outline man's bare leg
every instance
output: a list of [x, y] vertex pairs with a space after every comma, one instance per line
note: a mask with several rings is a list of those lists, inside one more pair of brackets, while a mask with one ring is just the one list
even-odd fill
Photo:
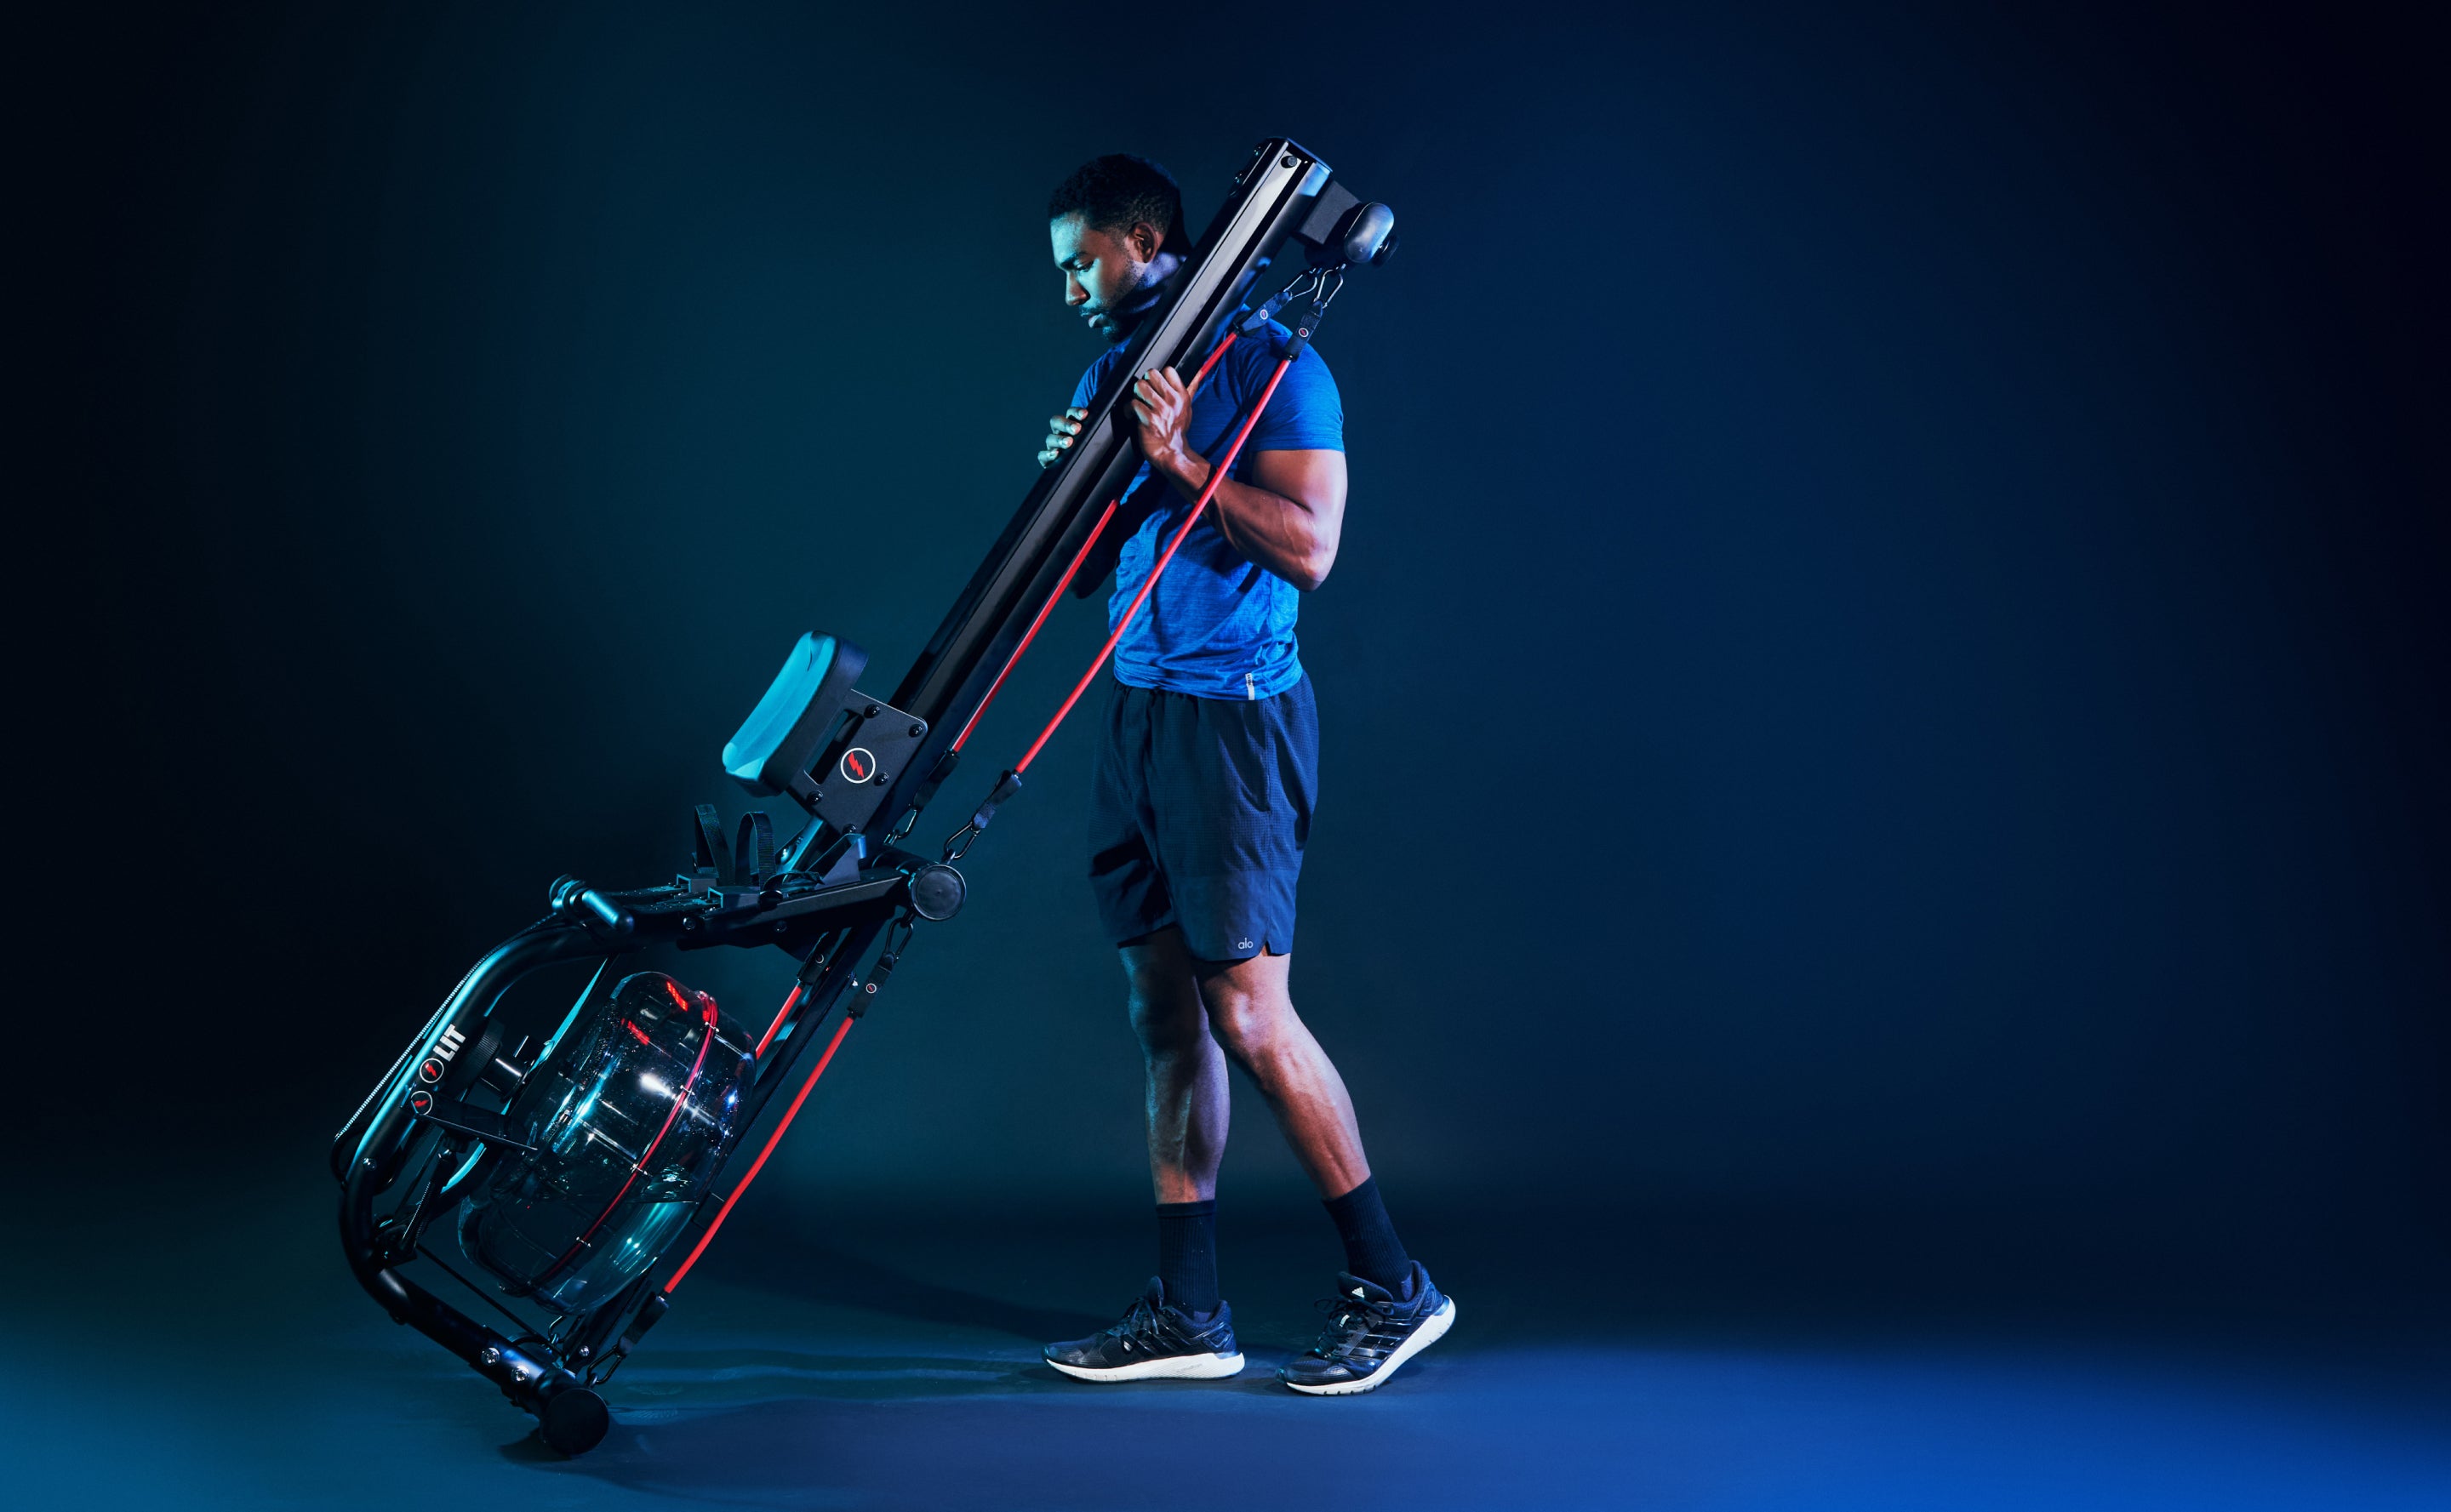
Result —
[[1336, 1198], [1360, 1186], [1370, 1174], [1349, 1094], [1333, 1064], [1293, 1008], [1288, 991], [1290, 956], [1263, 954], [1240, 961], [1202, 961], [1190, 955], [1179, 930], [1170, 927], [1120, 949], [1129, 986], [1130, 1012], [1146, 1058], [1148, 1150], [1155, 1199], [1162, 1204], [1212, 1200], [1228, 1128], [1227, 1054], [1251, 1076], [1322, 1198]]
[[1290, 956], [1263, 953], [1244, 960], [1195, 962], [1193, 969], [1212, 1038], [1251, 1078], [1268, 1103], [1292, 1149], [1324, 1199], [1335, 1199], [1356, 1188], [1371, 1177], [1350, 1096], [1336, 1068], [1294, 1009], [1289, 992]]
[[1169, 928], [1120, 948], [1128, 985], [1130, 1017], [1143, 1050], [1147, 1081], [1147, 1147], [1155, 1202], [1165, 1205], [1212, 1201], [1228, 1129], [1229, 1100], [1225, 1055], [1212, 1033], [1180, 931]]

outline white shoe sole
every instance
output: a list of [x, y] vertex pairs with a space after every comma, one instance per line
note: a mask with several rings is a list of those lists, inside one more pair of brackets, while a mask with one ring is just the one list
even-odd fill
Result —
[[1323, 1396], [1360, 1394], [1374, 1389], [1387, 1380], [1405, 1363], [1443, 1336], [1451, 1326], [1457, 1312], [1455, 1301], [1451, 1296], [1371, 1375], [1354, 1381], [1312, 1385], [1284, 1382], [1290, 1389], [1306, 1395]]
[[1098, 1368], [1070, 1365], [1050, 1360], [1047, 1361], [1053, 1368], [1073, 1379], [1097, 1383], [1116, 1383], [1159, 1379], [1213, 1380], [1235, 1376], [1245, 1368], [1245, 1357], [1239, 1352], [1228, 1355], [1208, 1354], [1158, 1358], [1125, 1365]]

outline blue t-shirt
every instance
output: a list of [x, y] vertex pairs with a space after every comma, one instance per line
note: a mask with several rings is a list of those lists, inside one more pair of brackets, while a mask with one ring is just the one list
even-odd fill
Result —
[[[1113, 656], [1114, 676], [1127, 684], [1212, 698], [1269, 698], [1296, 685], [1303, 676], [1295, 632], [1300, 594], [1291, 584], [1241, 556], [1214, 525], [1214, 502], [1182, 545]], [[1231, 478], [1247, 482], [1255, 454], [1267, 450], [1343, 450], [1341, 400], [1327, 366], [1314, 348], [1306, 348], [1282, 380], [1238, 457]], [[1245, 336], [1226, 351], [1194, 399], [1185, 439], [1213, 464], [1277, 366], [1279, 346], [1291, 333], [1275, 324], [1268, 339]], [[1164, 498], [1123, 549], [1108, 607], [1111, 633], [1192, 503], [1143, 463], [1130, 491], [1143, 503], [1148, 488], [1161, 490]], [[1093, 363], [1075, 388], [1072, 405], [1085, 406], [1118, 367], [1126, 348], [1116, 345]]]

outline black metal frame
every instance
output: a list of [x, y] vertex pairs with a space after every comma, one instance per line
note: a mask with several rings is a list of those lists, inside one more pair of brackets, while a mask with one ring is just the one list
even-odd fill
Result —
[[[814, 772], [736, 776], [754, 794], [791, 795], [807, 818], [778, 853], [762, 814], [744, 821], [737, 849], [726, 845], [711, 806], [699, 810], [698, 867], [667, 886], [608, 892], [565, 877], [552, 888], [550, 915], [497, 947], [461, 981], [335, 1139], [330, 1166], [341, 1186], [342, 1244], [356, 1278], [391, 1316], [437, 1340], [539, 1418], [547, 1443], [573, 1454], [595, 1444], [610, 1422], [598, 1386], [664, 1310], [677, 1255], [694, 1255], [731, 1190], [729, 1166], [775, 1127], [775, 1091], [798, 1080], [831, 1012], [864, 1013], [918, 921], [950, 918], [964, 897], [958, 872], [897, 846], [954, 766], [951, 736], [976, 712], [1037, 607], [1059, 591], [1063, 572], [1139, 463], [1127, 398], [1129, 376], [1156, 365], [1193, 366], [1290, 237], [1305, 245], [1314, 265], [1333, 262], [1360, 206], [1318, 157], [1284, 137], [1261, 142], [1161, 304], [1133, 337], [1131, 357], [1091, 403], [1075, 446], [1037, 481], [890, 699], [862, 695], [851, 686], [865, 658], [838, 645]], [[609, 991], [624, 959], [654, 946], [693, 950], [773, 945], [802, 961], [797, 997], [760, 1051], [737, 1141], [688, 1225], [636, 1282], [590, 1311], [532, 1327], [494, 1294], [424, 1248], [422, 1237], [470, 1188], [482, 1163], [521, 1146], [503, 1117], [520, 1089]], [[598, 968], [557, 1034], [530, 1059], [503, 1046], [493, 1010], [516, 983], [547, 966], [592, 960]], [[416, 1258], [429, 1259], [521, 1330], [505, 1335], [401, 1273]], [[864, 792], [825, 794], [823, 782], [855, 741], [871, 753]]]

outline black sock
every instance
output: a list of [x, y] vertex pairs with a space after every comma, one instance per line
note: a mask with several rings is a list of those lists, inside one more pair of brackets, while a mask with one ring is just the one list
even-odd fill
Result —
[[1409, 1281], [1412, 1264], [1391, 1224], [1374, 1177], [1337, 1198], [1326, 1200], [1324, 1204], [1338, 1229], [1346, 1253], [1348, 1272], [1401, 1295]]
[[1168, 1303], [1192, 1313], [1212, 1313], [1220, 1305], [1215, 1246], [1214, 1200], [1157, 1205], [1159, 1239], [1159, 1273]]

